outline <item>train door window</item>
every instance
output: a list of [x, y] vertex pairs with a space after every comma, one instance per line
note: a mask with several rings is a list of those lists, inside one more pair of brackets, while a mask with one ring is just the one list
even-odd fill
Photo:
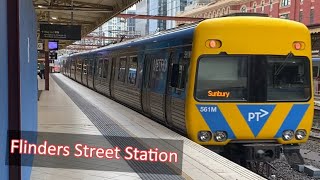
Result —
[[128, 78], [127, 80], [129, 84], [135, 85], [136, 83], [137, 70], [138, 64], [137, 57], [130, 57], [129, 65], [129, 69]]
[[88, 61], [88, 65], [87, 72], [89, 76], [92, 76], [93, 72], [93, 60], [92, 59]]
[[179, 52], [178, 59], [179, 57], [178, 63], [174, 64], [173, 64], [172, 68], [171, 81], [171, 87], [173, 87], [178, 94], [179, 91], [183, 91], [185, 90], [188, 74], [188, 69], [191, 55], [189, 49], [184, 49], [184, 52], [180, 53]]
[[102, 78], [106, 79], [105, 78], [107, 77], [108, 71], [108, 66], [109, 62], [108, 59], [105, 59], [104, 62], [104, 68]]
[[102, 60], [98, 60], [98, 62], [96, 68], [96, 75], [94, 75], [98, 78], [96, 79], [100, 79], [102, 76], [102, 69], [103, 61]]
[[96, 73], [98, 74], [96, 74], [98, 78], [100, 78], [102, 73], [101, 64], [102, 64], [102, 60], [99, 60], [97, 65], [97, 69]]
[[167, 68], [168, 64], [166, 54], [165, 52], [160, 52], [158, 53], [153, 55], [152, 58], [152, 64], [150, 78], [149, 83], [150, 81], [149, 87], [157, 91], [161, 91], [164, 89], [166, 82], [166, 78]]
[[125, 82], [126, 65], [127, 59], [126, 57], [122, 57], [122, 59], [121, 57], [119, 62], [118, 77], [118, 81]]

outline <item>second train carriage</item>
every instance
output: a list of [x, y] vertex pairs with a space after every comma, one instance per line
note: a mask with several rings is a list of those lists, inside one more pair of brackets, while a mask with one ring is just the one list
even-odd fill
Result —
[[64, 74], [81, 83], [121, 102], [185, 134], [194, 141], [200, 144], [212, 147], [226, 147], [244, 154], [244, 158], [254, 160], [271, 160], [279, 157], [281, 144], [283, 148], [290, 147], [286, 152], [299, 152], [298, 144], [306, 142], [311, 128], [313, 117], [313, 98], [311, 48], [309, 31], [303, 24], [287, 20], [265, 17], [251, 17], [239, 16], [237, 17], [225, 17], [202, 21], [198, 24], [160, 33], [159, 34], [117, 44], [97, 50], [72, 55], [65, 63]]

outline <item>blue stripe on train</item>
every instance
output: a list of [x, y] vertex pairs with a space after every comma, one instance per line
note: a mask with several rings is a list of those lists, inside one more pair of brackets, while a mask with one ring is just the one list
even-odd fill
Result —
[[219, 106], [213, 105], [197, 105], [197, 107], [199, 111], [209, 127], [212, 133], [213, 132], [221, 130], [219, 131], [226, 131], [228, 134], [228, 139], [235, 139], [235, 136], [232, 130], [224, 117], [218, 107]]
[[281, 126], [277, 133], [276, 132], [275, 138], [281, 138], [282, 136], [282, 132], [285, 130], [296, 130], [296, 129], [300, 123], [309, 106], [309, 104], [294, 104], [289, 113], [284, 121]]

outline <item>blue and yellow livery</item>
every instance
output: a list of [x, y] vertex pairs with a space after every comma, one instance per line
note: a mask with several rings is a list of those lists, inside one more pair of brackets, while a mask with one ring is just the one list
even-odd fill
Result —
[[173, 129], [185, 134], [191, 139], [199, 144], [211, 147], [235, 147], [244, 151], [252, 152], [246, 159], [254, 158], [257, 152], [267, 155], [270, 160], [278, 157], [280, 146], [303, 143], [307, 141], [313, 120], [313, 102], [312, 71], [310, 34], [306, 26], [300, 23], [288, 20], [265, 17], [245, 16], [237, 16], [205, 20], [197, 24], [180, 27], [153, 35], [129, 41], [118, 43], [99, 49], [88, 52], [74, 54], [65, 61], [62, 72], [67, 76], [103, 94], [132, 108]]
[[201, 22], [195, 29], [193, 51], [190, 67], [190, 76], [186, 104], [186, 121], [189, 138], [203, 145], [225, 145], [231, 143], [248, 142], [246, 143], [265, 142], [279, 144], [294, 144], [306, 142], [312, 125], [314, 108], [313, 103], [312, 71], [310, 33], [306, 26], [300, 23], [287, 20], [264, 17], [226, 17]]

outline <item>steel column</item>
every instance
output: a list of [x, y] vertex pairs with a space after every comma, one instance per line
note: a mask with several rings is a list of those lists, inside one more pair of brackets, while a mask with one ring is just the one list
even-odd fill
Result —
[[[7, 35], [8, 41], [7, 39], [8, 47], [8, 122], [8, 129], [18, 132], [13, 137], [21, 139], [21, 111], [20, 102], [21, 96], [20, 91], [20, 45], [19, 38], [20, 40], [19, 29], [20, 28], [19, 21], [19, 0], [7, 0]], [[9, 156], [9, 180], [21, 180], [21, 155], [17, 153], [17, 154], [13, 156]]]
[[48, 40], [45, 40], [45, 44], [44, 42], [45, 46], [45, 76], [44, 74], [45, 80], [45, 90], [49, 90], [49, 74], [50, 70], [49, 63], [49, 55], [48, 44]]

